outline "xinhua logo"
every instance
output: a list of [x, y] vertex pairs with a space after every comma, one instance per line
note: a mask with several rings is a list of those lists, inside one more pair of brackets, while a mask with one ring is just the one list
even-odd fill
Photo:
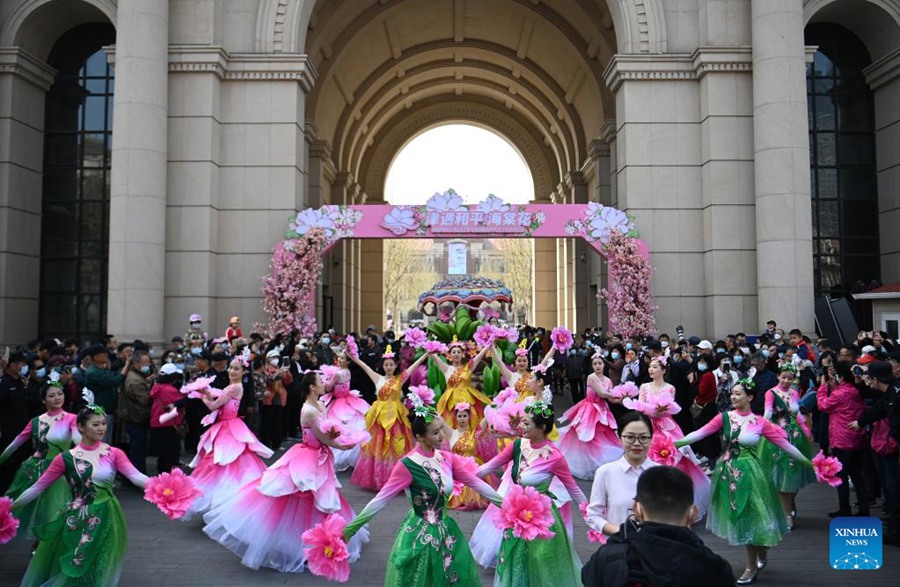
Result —
[[840, 570], [875, 570], [880, 569], [883, 563], [882, 552], [882, 522], [879, 518], [869, 517], [840, 517], [832, 520], [830, 526], [830, 563], [833, 569]]

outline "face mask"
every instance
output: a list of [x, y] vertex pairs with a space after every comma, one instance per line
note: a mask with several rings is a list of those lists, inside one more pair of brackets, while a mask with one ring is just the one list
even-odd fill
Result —
[[610, 355], [613, 360], [618, 360], [620, 357], [621, 356], [619, 352], [612, 352], [611, 355]]
[[745, 355], [749, 354], [749, 348], [747, 347], [740, 347], [741, 352]]
[[199, 347], [193, 347], [190, 352], [191, 352], [192, 355], [199, 355], [202, 353], [202, 349]]
[[568, 351], [569, 355], [575, 355], [576, 353], [575, 349], [571, 349]]
[[734, 363], [737, 364], [742, 364], [743, 360], [743, 356], [735, 356], [734, 359]]
[[632, 342], [631, 344], [630, 342], [625, 344], [625, 349], [627, 350], [631, 350], [633, 347]]
[[321, 338], [321, 343], [325, 345], [326, 345], [330, 344], [331, 340], [329, 337], [325, 337]]
[[199, 330], [201, 326], [201, 323], [199, 322], [193, 322], [195, 323], [191, 323], [191, 327], [195, 330]]
[[46, 375], [46, 368], [42, 367], [43, 368], [38, 369], [36, 373], [35, 373], [38, 378], [44, 378]]
[[28, 365], [23, 365], [19, 373], [21, 377], [24, 377], [28, 375], [29, 369]]
[[723, 354], [726, 352], [724, 348], [717, 348], [716, 351], [717, 354]]
[[707, 370], [708, 369], [708, 365], [705, 363], [698, 363], [698, 365], [697, 366], [699, 371], [703, 372]]
[[779, 359], [783, 359], [785, 355], [784, 353], [779, 353], [778, 356]]
[[146, 375], [150, 373], [150, 369], [151, 369], [149, 365], [144, 365], [146, 366], [141, 366], [140, 369], [141, 373]]
[[761, 351], [764, 357], [769, 358], [770, 354], [771, 353], [767, 350], [763, 350]]
[[268, 362], [272, 365], [277, 367], [279, 365], [279, 361], [276, 357], [276, 359], [272, 359]]
[[779, 333], [775, 333], [777, 334], [774, 334], [774, 340], [780, 340], [782, 338], [780, 334]]
[[662, 348], [668, 348], [669, 344], [669, 342], [667, 341], [661, 341], [660, 344]]
[[602, 356], [605, 357], [609, 356], [609, 352], [605, 350], [602, 352]]
[[71, 372], [73, 375], [77, 373], [78, 373], [79, 370], [78, 367], [72, 367]]
[[176, 363], [175, 365], [178, 369], [183, 371], [185, 368], [185, 364], [183, 363]]

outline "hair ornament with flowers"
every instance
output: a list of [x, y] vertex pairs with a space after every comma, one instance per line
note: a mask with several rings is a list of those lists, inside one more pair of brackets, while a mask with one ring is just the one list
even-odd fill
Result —
[[602, 355], [603, 349], [602, 347], [596, 347], [595, 351], [591, 357], [592, 361], [596, 359], [599, 359], [604, 360], [603, 353]]
[[737, 383], [737, 385], [741, 385], [745, 390], [752, 390], [756, 388], [756, 384], [750, 377], [746, 377], [741, 379]]
[[454, 411], [457, 412], [463, 411], [467, 412], [469, 411], [471, 407], [470, 403], [466, 402], [458, 402], [454, 407]]
[[786, 363], [782, 365], [779, 371], [780, 373], [785, 372], [789, 372], [796, 376], [799, 372], [798, 368], [792, 363]]
[[518, 348], [516, 348], [515, 353], [516, 356], [527, 355], [528, 351], [526, 347], [527, 345], [527, 339], [524, 339], [518, 344]]
[[411, 409], [414, 415], [423, 419], [427, 424], [431, 424], [438, 415], [436, 410], [433, 406], [425, 405], [423, 399], [417, 394], [409, 394], [408, 399], [411, 405]]
[[63, 384], [60, 379], [60, 373], [57, 371], [51, 371], [49, 375], [48, 382], [49, 386], [55, 387], [61, 389], [63, 388]]
[[395, 353], [393, 352], [392, 345], [388, 344], [385, 348], [385, 352], [382, 354], [382, 358], [385, 359], [391, 359], [395, 358]]
[[449, 344], [449, 348], [451, 349], [455, 347], [459, 347], [463, 349], [465, 349], [465, 347], [464, 343], [459, 341], [458, 336], [454, 334], [451, 343]]
[[552, 403], [553, 395], [552, 391], [549, 385], [547, 385], [542, 392], [541, 399], [535, 401], [529, 404], [525, 408], [525, 412], [531, 415], [539, 414], [545, 418], [552, 418], [553, 414], [553, 407]]
[[661, 365], [665, 367], [668, 367], [668, 357], [665, 355], [661, 355], [654, 357], [651, 362], [655, 361], [657, 362]]
[[546, 361], [535, 365], [532, 369], [533, 372], [539, 372], [544, 375], [546, 375], [547, 371], [554, 363], [553, 359], [547, 359]]
[[89, 410], [95, 414], [100, 415], [106, 415], [104, 408], [100, 406], [95, 404], [95, 396], [93, 392], [85, 386], [82, 391], [82, 398], [86, 403], [85, 409]]
[[236, 362], [240, 364], [246, 369], [250, 367], [251, 359], [251, 351], [249, 347], [245, 347], [242, 354], [233, 358], [232, 363]]

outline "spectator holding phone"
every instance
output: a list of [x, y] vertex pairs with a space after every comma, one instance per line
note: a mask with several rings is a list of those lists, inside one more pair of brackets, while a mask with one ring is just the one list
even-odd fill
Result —
[[284, 413], [287, 402], [287, 393], [286, 386], [290, 385], [293, 379], [289, 369], [289, 357], [285, 357], [287, 362], [283, 361], [278, 349], [272, 349], [266, 355], [265, 377], [266, 383], [265, 390], [262, 395], [261, 408], [260, 441], [273, 450], [278, 450], [284, 438]]

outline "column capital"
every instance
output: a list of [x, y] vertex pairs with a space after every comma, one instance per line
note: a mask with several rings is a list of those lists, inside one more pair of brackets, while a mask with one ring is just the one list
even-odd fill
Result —
[[615, 141], [617, 133], [617, 122], [615, 118], [611, 118], [605, 120], [601, 126], [598, 137], [602, 145], [605, 145], [606, 149], [606, 154], [609, 154], [610, 145]]
[[900, 74], [900, 49], [896, 49], [874, 62], [862, 71], [867, 83], [873, 91], [882, 87], [895, 80]]
[[750, 46], [702, 46], [695, 50], [691, 57], [694, 70], [698, 79], [709, 73], [744, 73], [752, 71], [752, 50]]
[[0, 48], [0, 74], [9, 74], [16, 75], [47, 92], [55, 81], [57, 71], [53, 68], [34, 57], [20, 47]]
[[615, 54], [603, 73], [604, 79], [611, 92], [615, 92], [626, 81], [665, 81], [696, 80], [696, 75], [690, 54]]

